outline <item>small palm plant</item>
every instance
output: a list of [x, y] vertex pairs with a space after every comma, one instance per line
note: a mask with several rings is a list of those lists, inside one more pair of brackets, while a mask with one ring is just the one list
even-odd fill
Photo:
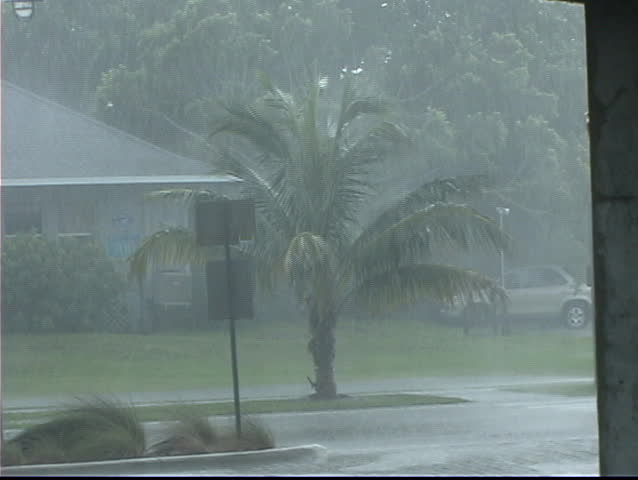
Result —
[[207, 417], [195, 414], [188, 411], [182, 411], [177, 414], [178, 421], [169, 428], [169, 432], [166, 438], [150, 446], [147, 452], [148, 456], [182, 455], [227, 452], [234, 451], [257, 450], [274, 448], [275, 444], [271, 433], [265, 425], [258, 421], [246, 417], [242, 418], [242, 434], [238, 437], [234, 429], [222, 428], [213, 425]]
[[206, 417], [184, 412], [177, 412], [178, 419], [176, 423], [172, 424], [166, 438], [150, 446], [147, 452], [147, 456], [183, 455], [190, 454], [210, 453], [214, 452], [220, 441], [220, 437], [219, 433], [208, 420]]
[[[427, 298], [446, 303], [462, 297], [479, 296], [502, 300], [503, 292], [492, 280], [472, 271], [435, 263], [433, 248], [438, 245], [464, 250], [483, 246], [498, 251], [507, 246], [506, 238], [492, 220], [460, 201], [464, 192], [477, 191], [477, 178], [442, 179], [425, 183], [381, 211], [369, 222], [362, 222], [361, 210], [373, 193], [371, 167], [391, 159], [409, 141], [401, 127], [387, 118], [388, 107], [380, 98], [360, 95], [353, 78], [346, 78], [337, 113], [324, 122], [320, 120], [319, 105], [327, 80], [322, 78], [310, 85], [306, 97], [299, 101], [262, 78], [266, 93], [252, 104], [226, 106], [226, 115], [213, 129], [211, 137], [231, 134], [248, 142], [245, 150], [224, 149], [218, 159], [220, 168], [242, 180], [247, 194], [254, 199], [257, 212], [258, 239], [247, 252], [255, 258], [260, 278], [266, 286], [283, 277], [288, 280], [298, 300], [307, 313], [310, 336], [308, 347], [314, 364], [315, 378], [310, 380], [317, 398], [336, 398], [337, 394], [334, 367], [336, 326], [340, 314], [348, 304], [364, 306], [375, 312]], [[152, 261], [183, 263], [208, 260], [206, 251], [198, 248], [191, 233], [185, 230], [168, 229], [149, 238], [131, 257], [131, 271], [141, 276]], [[196, 198], [196, 192], [173, 192], [177, 197]]]
[[26, 428], [15, 437], [7, 441], [5, 446], [13, 451], [13, 457], [23, 464], [74, 462], [105, 460], [143, 456], [145, 449], [145, 433], [141, 424], [137, 419], [133, 408], [105, 398], [96, 397], [81, 401], [80, 405], [60, 411], [49, 421]]

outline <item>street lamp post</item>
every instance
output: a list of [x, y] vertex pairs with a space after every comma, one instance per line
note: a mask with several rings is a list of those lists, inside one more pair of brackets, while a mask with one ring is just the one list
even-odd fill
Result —
[[[503, 229], [503, 217], [509, 214], [510, 209], [506, 207], [496, 207], [499, 217], [499, 227], [502, 232]], [[505, 287], [504, 274], [504, 252], [501, 247], [500, 254], [500, 279], [501, 287], [503, 288]]]
[[21, 19], [28, 19], [32, 18], [35, 10], [35, 2], [44, 0], [31, 0], [27, 1], [13, 0], [2, 0], [11, 3], [14, 12], [17, 17]]

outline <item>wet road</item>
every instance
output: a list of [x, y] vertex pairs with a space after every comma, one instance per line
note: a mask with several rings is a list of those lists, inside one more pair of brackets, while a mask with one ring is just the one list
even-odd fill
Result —
[[549, 395], [513, 393], [490, 387], [465, 390], [463, 397], [473, 401], [468, 403], [449, 405], [350, 411], [263, 415], [259, 417], [271, 428], [279, 447], [316, 443], [327, 447], [326, 455], [311, 461], [242, 466], [231, 469], [213, 469], [188, 472], [166, 472], [166, 475], [280, 475], [403, 476], [422, 475], [543, 476], [562, 475], [591, 476], [598, 475], [596, 412], [594, 397], [571, 398]]

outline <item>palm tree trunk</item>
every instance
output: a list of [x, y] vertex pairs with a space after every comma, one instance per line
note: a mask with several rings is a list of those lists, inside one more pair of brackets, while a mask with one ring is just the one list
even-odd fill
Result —
[[336, 317], [333, 313], [321, 319], [317, 311], [313, 309], [310, 315], [310, 321], [312, 337], [308, 346], [313, 358], [315, 373], [315, 381], [311, 383], [315, 390], [314, 398], [331, 399], [337, 397], [337, 390], [334, 371], [335, 347], [335, 335]]

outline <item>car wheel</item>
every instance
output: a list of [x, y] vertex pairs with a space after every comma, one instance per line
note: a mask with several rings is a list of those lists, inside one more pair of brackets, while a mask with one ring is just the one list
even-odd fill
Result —
[[566, 305], [563, 311], [563, 319], [565, 326], [571, 329], [577, 329], [585, 327], [588, 323], [589, 319], [589, 306], [584, 302], [578, 301], [580, 302], [571, 302]]

